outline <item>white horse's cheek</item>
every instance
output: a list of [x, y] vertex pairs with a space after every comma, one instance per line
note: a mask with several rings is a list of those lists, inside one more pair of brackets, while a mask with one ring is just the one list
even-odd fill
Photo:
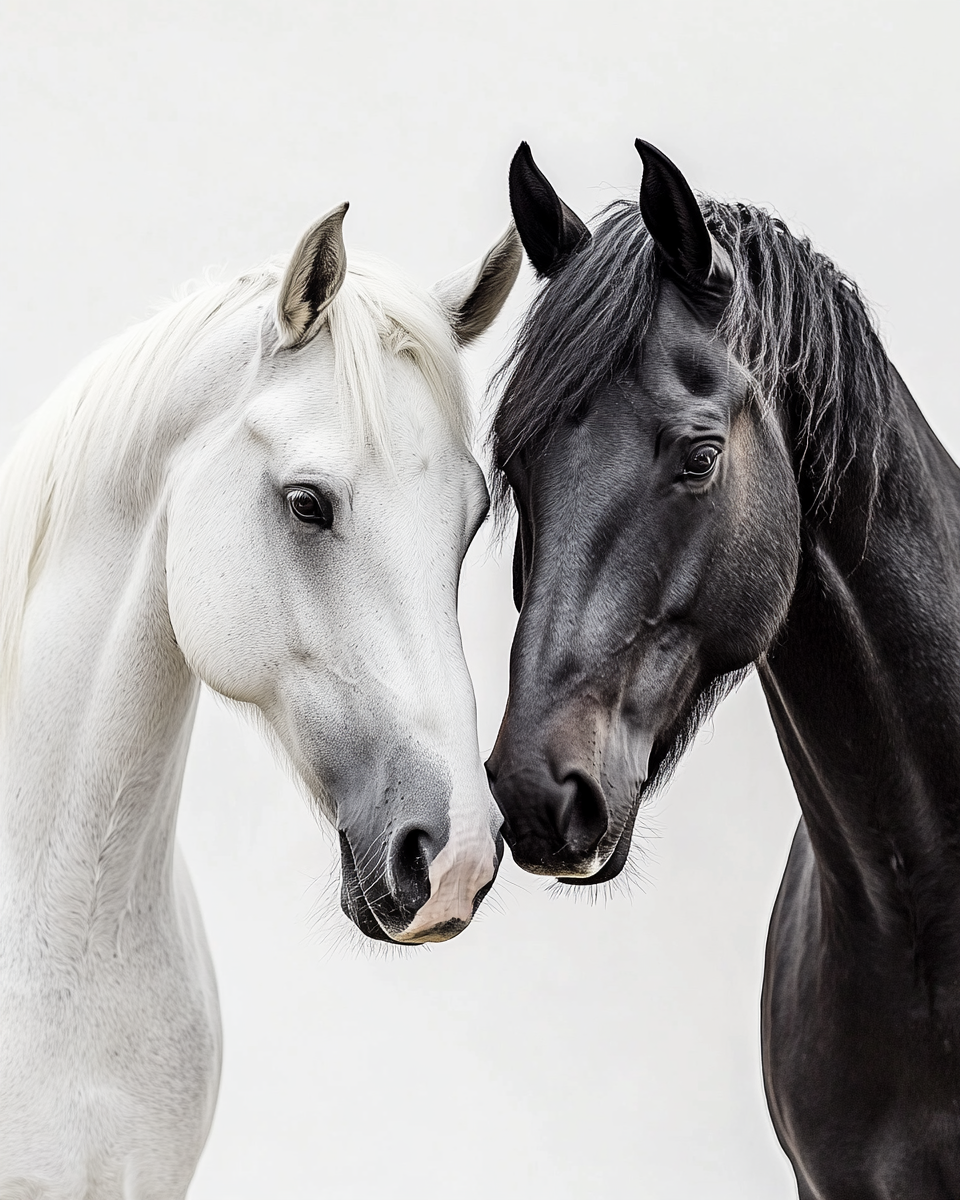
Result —
[[[269, 612], [269, 593], [265, 588], [257, 592], [237, 572], [235, 555], [227, 544], [204, 533], [172, 522], [167, 554], [168, 611], [176, 640], [190, 667], [209, 687], [231, 700], [260, 705], [268, 703], [271, 692], [271, 674], [275, 675], [280, 653], [269, 654], [268, 633], [275, 635], [278, 614]], [[263, 568], [247, 556], [248, 578], [264, 576]]]

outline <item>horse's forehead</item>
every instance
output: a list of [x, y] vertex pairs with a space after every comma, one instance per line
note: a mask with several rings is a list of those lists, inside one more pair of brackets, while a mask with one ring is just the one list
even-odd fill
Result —
[[268, 461], [271, 470], [285, 476], [310, 475], [319, 472], [358, 487], [363, 479], [387, 495], [414, 487], [418, 497], [435, 496], [438, 502], [481, 504], [487, 502], [482, 473], [463, 438], [442, 413], [425, 380], [411, 364], [399, 363], [396, 370], [385, 370], [383, 405], [378, 415], [381, 428], [375, 435], [369, 426], [369, 414], [338, 386], [332, 369], [273, 373], [246, 398], [239, 425], [248, 447]]
[[696, 405], [706, 397], [723, 406], [736, 401], [741, 392], [744, 375], [732, 358], [728, 346], [714, 325], [698, 317], [673, 289], [666, 289], [652, 316], [639, 359], [638, 382], [648, 404], [668, 406], [673, 409], [685, 403]]
[[323, 328], [312, 341], [302, 348], [264, 355], [258, 368], [256, 378], [249, 390], [247, 407], [250, 421], [265, 424], [277, 421], [285, 423], [298, 418], [315, 418], [319, 414], [336, 411], [338, 392], [335, 354], [329, 333]]
[[242, 408], [244, 425], [254, 437], [266, 444], [285, 439], [297, 432], [331, 430], [341, 410], [339, 392], [331, 365], [331, 370], [304, 370], [301, 363], [285, 364], [288, 369], [267, 371], [249, 390]]
[[455, 437], [421, 373], [412, 364], [385, 352], [382, 364], [382, 386], [378, 395], [355, 396], [338, 372], [330, 337], [322, 332], [310, 345], [294, 353], [285, 352], [266, 362], [244, 400], [244, 421], [248, 429], [263, 442], [312, 433], [347, 440], [373, 418], [400, 445], [409, 440], [439, 444]]
[[689, 303], [684, 300], [678, 288], [669, 282], [664, 282], [652, 314], [649, 327], [644, 342], [644, 357], [654, 361], [658, 358], [694, 353], [701, 357], [725, 358], [726, 350], [714, 324], [698, 316]]

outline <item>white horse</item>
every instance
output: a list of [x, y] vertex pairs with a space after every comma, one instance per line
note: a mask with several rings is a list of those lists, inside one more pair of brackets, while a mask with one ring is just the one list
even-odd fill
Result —
[[346, 204], [308, 229], [284, 271], [267, 269], [199, 291], [109, 345], [70, 378], [28, 425], [0, 478], [0, 1199], [5, 1200], [173, 1200], [184, 1196], [212, 1120], [220, 1070], [221, 1038], [215, 981], [196, 902], [174, 842], [177, 807], [200, 682], [257, 710], [341, 838], [344, 908], [366, 934], [407, 944], [449, 938], [465, 927], [498, 869], [500, 824], [478, 754], [474, 700], [455, 617], [458, 577], [464, 553], [488, 506], [483, 477], [469, 450], [465, 387], [456, 350], [491, 324], [515, 279], [521, 252], [512, 228], [482, 261], [427, 293], [416, 291], [382, 263], [346, 264], [341, 228]]

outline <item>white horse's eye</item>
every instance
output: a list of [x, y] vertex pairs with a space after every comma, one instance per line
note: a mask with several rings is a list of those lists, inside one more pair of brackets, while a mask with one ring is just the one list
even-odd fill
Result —
[[331, 528], [333, 523], [333, 507], [328, 499], [311, 488], [298, 487], [289, 489], [286, 493], [287, 503], [292, 514], [301, 522], [317, 525], [325, 529]]

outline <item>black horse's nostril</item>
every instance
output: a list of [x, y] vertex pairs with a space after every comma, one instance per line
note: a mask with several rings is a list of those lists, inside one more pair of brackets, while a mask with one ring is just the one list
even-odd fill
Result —
[[431, 887], [429, 877], [429, 867], [433, 857], [431, 836], [423, 829], [412, 827], [397, 833], [392, 840], [389, 855], [389, 873], [395, 898], [402, 907], [411, 912], [417, 912], [430, 898]]
[[607, 831], [609, 821], [607, 807], [599, 784], [589, 776], [574, 769], [563, 778], [561, 785], [564, 796], [557, 815], [557, 828], [563, 843], [562, 855], [573, 860], [586, 858], [593, 854]]
[[549, 762], [540, 762], [519, 770], [490, 775], [495, 779], [494, 796], [504, 816], [503, 834], [519, 866], [534, 873], [567, 876], [593, 872], [596, 868], [596, 857], [609, 828], [610, 816], [605, 796], [599, 782], [588, 773], [564, 764], [559, 769]]

